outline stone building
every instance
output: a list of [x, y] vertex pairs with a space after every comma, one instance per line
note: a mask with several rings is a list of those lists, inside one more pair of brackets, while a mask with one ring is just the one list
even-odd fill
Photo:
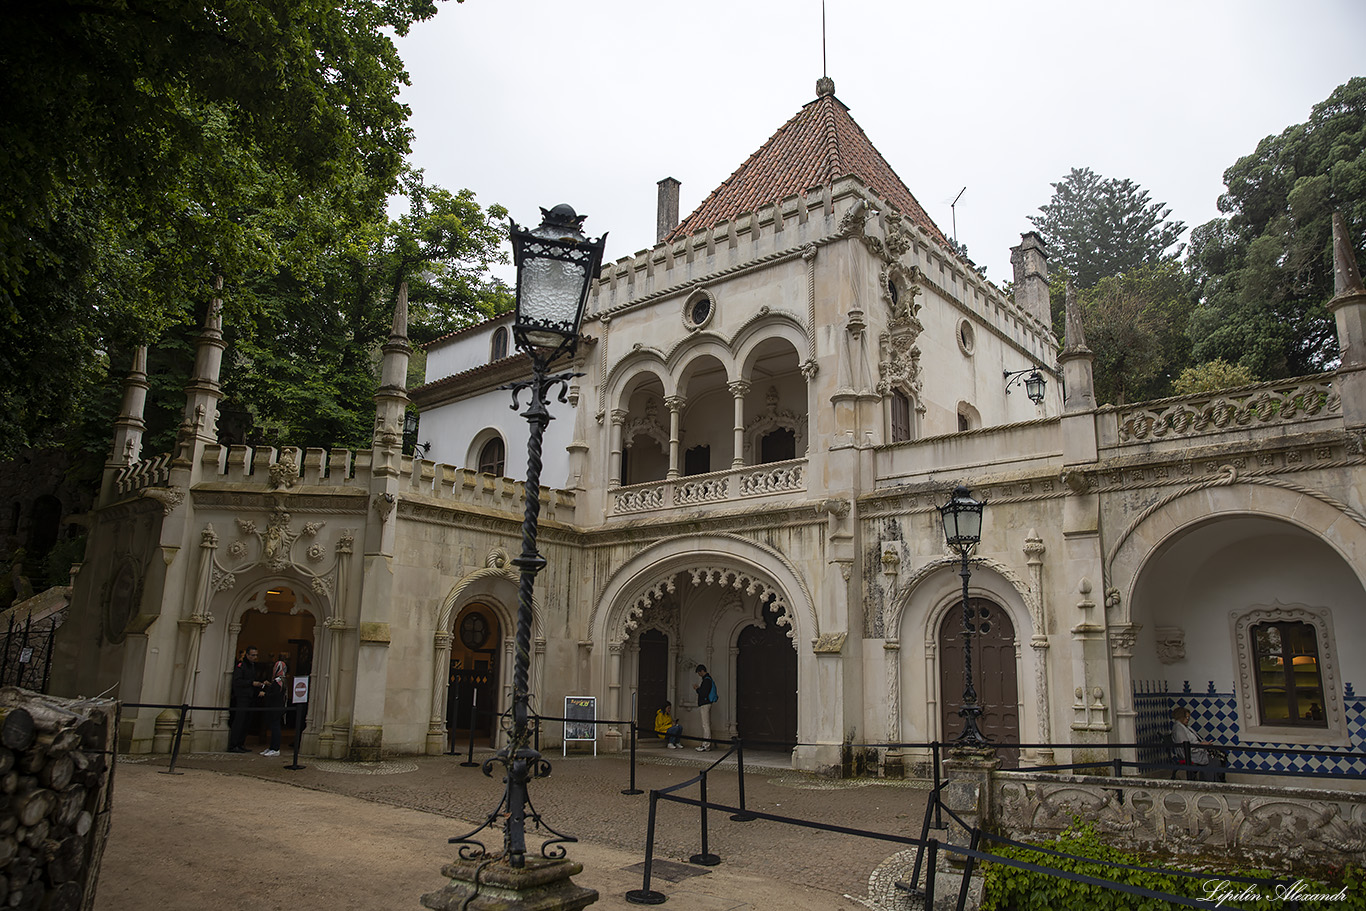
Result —
[[[1343, 366], [1328, 374], [1121, 407], [1097, 404], [1080, 320], [1069, 318], [1060, 354], [1049, 312], [1046, 251], [1033, 233], [1014, 249], [1014, 296], [1009, 298], [960, 258], [822, 78], [816, 95], [680, 223], [677, 180], [660, 181], [660, 239], [652, 249], [604, 266], [590, 296], [573, 386], [546, 434], [541, 547], [549, 566], [538, 576], [531, 692], [544, 715], [561, 715], [566, 695], [596, 695], [600, 718], [647, 720], [666, 698], [680, 708], [686, 734], [699, 734], [691, 687], [697, 663], [709, 666], [721, 689], [714, 729], [786, 749], [798, 768], [830, 768], [845, 741], [913, 744], [956, 737], [962, 689], [961, 580], [937, 511], [960, 481], [988, 504], [969, 585], [984, 730], [994, 739], [1024, 744], [1018, 761], [1061, 760], [1093, 744], [1155, 741], [1173, 704], [1191, 706], [1199, 732], [1231, 743], [1366, 748], [1366, 658], [1346, 645], [1366, 637], [1366, 341], [1366, 298], [1344, 239], [1335, 301]], [[490, 732], [510, 700], [518, 550], [527, 428], [500, 385], [526, 375], [527, 361], [510, 349], [506, 315], [431, 344], [425, 386], [403, 389], [408, 350], [402, 305], [385, 352], [372, 449], [359, 452], [219, 446], [215, 430], [218, 361], [223, 345], [215, 307], [204, 328], [176, 452], [146, 460], [140, 453], [141, 372], [132, 373], [55, 677], [65, 691], [100, 692], [115, 684], [124, 701], [226, 706], [234, 655], [246, 644], [287, 652], [311, 684], [305, 750], [331, 757], [446, 750], [450, 725]], [[412, 401], [436, 461], [402, 455], [403, 410]], [[156, 711], [126, 714], [124, 738], [135, 751], [156, 747]], [[195, 747], [225, 743], [226, 712], [193, 713]], [[1038, 405], [1002, 375], [1031, 367], [1049, 381]], [[888, 772], [924, 761], [922, 746], [879, 751]], [[620, 745], [620, 725], [603, 730], [603, 748]], [[1313, 767], [1363, 768], [1330, 758]]]

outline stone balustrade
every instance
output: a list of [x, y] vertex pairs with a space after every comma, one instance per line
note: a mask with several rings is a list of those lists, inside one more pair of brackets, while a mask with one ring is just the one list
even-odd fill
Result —
[[805, 494], [807, 460], [799, 459], [669, 480], [618, 487], [609, 491], [612, 515], [631, 514], [668, 508], [691, 507], [778, 495]]
[[1119, 444], [1148, 442], [1171, 438], [1187, 439], [1200, 435], [1226, 432], [1230, 430], [1313, 420], [1341, 414], [1341, 401], [1329, 374], [1255, 384], [1211, 393], [1162, 399], [1137, 406], [1102, 410], [1114, 414], [1115, 438]]
[[1155, 845], [1183, 853], [1216, 852], [1221, 855], [1234, 851], [1249, 857], [1297, 859], [1310, 856], [1321, 862], [1363, 862], [1366, 858], [1366, 792], [1273, 786], [1250, 782], [1212, 783], [1125, 777], [1121, 779], [1023, 771], [996, 771], [992, 775], [993, 822], [1011, 837], [1024, 839], [1054, 836], [1071, 825], [1076, 816], [1092, 822], [1106, 838], [1132, 846]]

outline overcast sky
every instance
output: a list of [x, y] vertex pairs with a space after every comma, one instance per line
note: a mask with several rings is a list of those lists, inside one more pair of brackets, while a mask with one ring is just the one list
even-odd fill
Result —
[[[945, 234], [954, 232], [950, 202], [966, 186], [956, 209], [958, 238], [997, 285], [1010, 279], [1009, 250], [1070, 168], [1087, 166], [1105, 177], [1132, 178], [1191, 228], [1217, 216], [1223, 171], [1267, 136], [1308, 118], [1311, 107], [1352, 76], [1366, 74], [1366, 3], [1359, 0], [1148, 0], [1137, 2], [827, 0], [827, 62], [837, 95]], [[397, 42], [413, 83], [403, 94], [416, 135], [412, 159], [437, 185], [473, 190], [482, 204], [501, 203], [519, 223], [538, 223], [538, 207], [567, 202], [586, 215], [589, 234], [610, 233], [606, 257], [613, 260], [654, 245], [657, 180], [669, 175], [680, 180], [684, 216], [810, 99], [822, 70], [821, 0], [693, 0], [684, 4], [639, 0], [469, 0], [441, 3], [439, 14]]]

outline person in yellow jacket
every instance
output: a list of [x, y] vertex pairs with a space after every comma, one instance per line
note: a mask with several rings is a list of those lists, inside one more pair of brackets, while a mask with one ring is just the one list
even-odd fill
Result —
[[666, 749], [681, 749], [681, 723], [674, 719], [671, 714], [671, 702], [666, 702], [657, 710], [655, 722], [655, 729], [659, 737], [665, 740]]

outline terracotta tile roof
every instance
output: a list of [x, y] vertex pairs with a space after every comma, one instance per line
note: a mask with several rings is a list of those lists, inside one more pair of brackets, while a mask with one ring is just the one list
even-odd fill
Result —
[[668, 242], [705, 230], [731, 218], [851, 174], [862, 180], [870, 189], [941, 242], [946, 239], [882, 155], [877, 151], [841, 101], [834, 97], [832, 84], [818, 86], [818, 97], [806, 105], [755, 152], [665, 238]]

